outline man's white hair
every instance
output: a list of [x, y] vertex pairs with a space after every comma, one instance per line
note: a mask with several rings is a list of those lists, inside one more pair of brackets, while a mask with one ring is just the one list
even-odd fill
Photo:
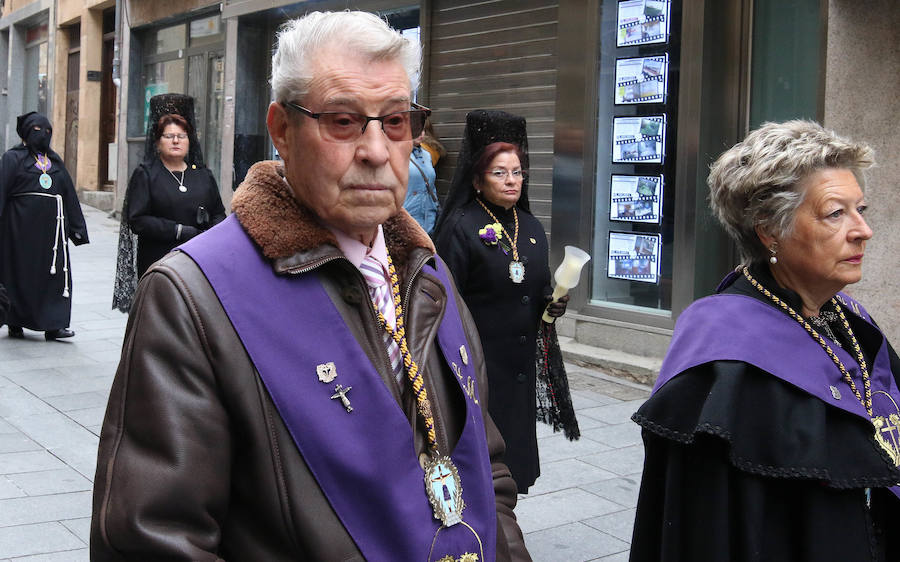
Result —
[[345, 52], [350, 52], [368, 61], [397, 61], [402, 64], [410, 80], [410, 89], [414, 92], [418, 87], [421, 59], [421, 49], [418, 43], [404, 37], [376, 15], [361, 11], [323, 12], [316, 11], [285, 23], [278, 32], [276, 46], [272, 60], [272, 74], [271, 83], [274, 97], [277, 102], [296, 101], [302, 99], [307, 93], [312, 74], [312, 63], [318, 52], [328, 47], [336, 46]]

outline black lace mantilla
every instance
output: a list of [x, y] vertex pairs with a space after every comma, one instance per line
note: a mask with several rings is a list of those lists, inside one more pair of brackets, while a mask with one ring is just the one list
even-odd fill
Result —
[[[448, 194], [434, 228], [434, 239], [445, 228], [452, 228], [448, 221], [455, 212], [473, 200], [476, 194], [473, 184], [473, 168], [485, 147], [496, 142], [506, 142], [518, 146], [523, 156], [521, 166], [526, 172], [529, 168], [528, 143], [525, 118], [499, 110], [486, 110], [478, 109], [468, 113], [455, 169]], [[515, 206], [530, 213], [528, 193], [528, 179], [527, 174], [523, 180], [521, 195]]]
[[566, 438], [570, 440], [577, 440], [580, 436], [580, 431], [571, 399], [570, 390], [556, 331], [555, 324], [547, 324], [542, 321], [537, 340], [536, 367], [537, 403], [536, 414], [537, 420], [552, 426], [554, 431], [563, 431]]

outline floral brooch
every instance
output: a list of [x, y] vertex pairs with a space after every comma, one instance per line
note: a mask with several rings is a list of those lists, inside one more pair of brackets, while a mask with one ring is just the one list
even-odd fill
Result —
[[510, 245], [507, 240], [508, 236], [503, 236], [504, 229], [500, 223], [489, 223], [479, 230], [479, 236], [484, 244], [487, 246], [499, 246], [503, 253], [508, 255], [510, 251]]
[[479, 236], [484, 243], [486, 245], [490, 246], [497, 245], [503, 236], [503, 229], [500, 223], [489, 223], [479, 230]]

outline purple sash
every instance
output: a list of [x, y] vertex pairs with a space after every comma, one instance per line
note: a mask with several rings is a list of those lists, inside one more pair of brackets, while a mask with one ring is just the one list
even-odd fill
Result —
[[[462, 519], [477, 531], [482, 543], [462, 524], [437, 532], [441, 523], [435, 519], [425, 493], [424, 473], [416, 458], [412, 426], [342, 318], [314, 273], [277, 276], [233, 215], [205, 235], [193, 239], [181, 247], [200, 266], [215, 291], [303, 457], [339, 518], [368, 561], [426, 560], [439, 558], [448, 554], [455, 559], [467, 552], [484, 553], [484, 560], [495, 560], [496, 510], [490, 464], [480, 409], [471, 403], [478, 398], [476, 386], [470, 390], [465, 428], [451, 457], [459, 470], [466, 507]], [[447, 364], [459, 357], [459, 345], [468, 346], [446, 276], [436, 272], [448, 289], [447, 309], [438, 330], [438, 340]], [[338, 376], [328, 384], [319, 381], [316, 367], [333, 361]], [[351, 413], [333, 396], [336, 384], [352, 388], [347, 395], [353, 409]], [[458, 365], [461, 391], [465, 393], [469, 376], [474, 381], [472, 365]]]
[[[869, 415], [843, 379], [840, 371], [833, 361], [797, 321], [767, 303], [745, 295], [717, 294], [697, 300], [681, 314], [677, 322], [671, 343], [653, 390], [654, 393], [671, 379], [691, 368], [714, 361], [741, 361], [755, 366], [785, 381], [828, 404], [871, 422]], [[874, 415], [900, 414], [896, 406], [900, 401], [900, 393], [891, 369], [886, 340], [883, 336], [877, 353], [869, 366]], [[863, 392], [857, 359], [840, 347], [832, 344], [832, 349], [855, 381], [859, 392]], [[845, 314], [856, 314], [865, 322], [877, 330], [860, 304], [843, 293], [839, 293], [837, 299], [846, 306]], [[900, 488], [895, 487], [889, 489], [900, 497]], [[839, 392], [835, 395], [832, 386]]]

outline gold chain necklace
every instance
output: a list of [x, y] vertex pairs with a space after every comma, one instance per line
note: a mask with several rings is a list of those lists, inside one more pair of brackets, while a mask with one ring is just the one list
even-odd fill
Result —
[[390, 281], [392, 300], [395, 308], [396, 322], [396, 329], [391, 328], [376, 304], [372, 303], [379, 322], [386, 331], [399, 347], [404, 368], [414, 391], [418, 411], [425, 425], [429, 448], [436, 456], [438, 449], [436, 439], [434, 420], [427, 394], [419, 368], [413, 359], [409, 350], [405, 333], [404, 318], [399, 289], [399, 279], [391, 258], [387, 253], [388, 270]]
[[46, 154], [39, 154], [35, 157], [36, 165], [42, 172], [46, 173], [50, 167], [51, 163], [48, 158]]
[[[524, 279], [525, 266], [519, 259], [517, 247], [517, 243], [519, 231], [519, 223], [516, 209], [513, 205], [514, 227], [514, 233], [511, 246], [512, 254], [512, 260], [509, 265], [509, 269], [510, 279], [515, 283], [521, 283]], [[501, 222], [479, 198], [475, 198], [479, 204], [491, 218], [495, 223], [500, 224], [502, 229], [503, 227]]]
[[[474, 529], [462, 520], [462, 512], [466, 506], [462, 496], [462, 485], [458, 470], [450, 457], [439, 454], [436, 438], [435, 424], [431, 406], [421, 373], [408, 348], [405, 330], [403, 310], [399, 288], [399, 279], [389, 253], [387, 253], [388, 272], [390, 279], [391, 293], [396, 315], [396, 328], [392, 329], [376, 304], [372, 303], [379, 322], [383, 328], [398, 345], [405, 370], [415, 395], [417, 410], [425, 426], [427, 440], [431, 458], [423, 462], [426, 495], [432, 505], [434, 517], [442, 522], [443, 526], [450, 527], [460, 522], [473, 533], [480, 543], [481, 541]], [[440, 494], [435, 488], [439, 484]]]
[[51, 166], [51, 162], [46, 154], [39, 154], [35, 156], [37, 166], [42, 172], [39, 178], [39, 185], [44, 189], [49, 189], [52, 185], [52, 179], [47, 172]]
[[[897, 426], [900, 422], [900, 414], [890, 414], [887, 418], [883, 416], [874, 416], [872, 406], [872, 393], [869, 373], [866, 361], [859, 344], [842, 310], [833, 297], [831, 301], [849, 337], [851, 345], [858, 361], [864, 388], [865, 398], [861, 395], [854, 382], [840, 359], [817, 331], [788, 305], [764, 287], [750, 275], [747, 267], [742, 267], [742, 273], [752, 285], [784, 310], [806, 330], [820, 345], [826, 352], [841, 372], [843, 379], [849, 386], [858, 400], [864, 407], [875, 429], [874, 436], [876, 442], [889, 456], [895, 466], [900, 466], [900, 448], [894, 443], [889, 443], [881, 433], [887, 431], [895, 431]], [[836, 392], [832, 386], [832, 393]]]
[[785, 311], [805, 329], [821, 346], [839, 369], [845, 382], [849, 385], [854, 394], [866, 410], [869, 416], [873, 417], [872, 404], [872, 396], [870, 380], [867, 364], [858, 342], [845, 316], [833, 297], [831, 301], [844, 327], [848, 334], [859, 365], [865, 393], [865, 398], [861, 395], [849, 373], [840, 359], [817, 331], [791, 307], [772, 293], [751, 276], [747, 267], [742, 267], [743, 274], [753, 286]]

